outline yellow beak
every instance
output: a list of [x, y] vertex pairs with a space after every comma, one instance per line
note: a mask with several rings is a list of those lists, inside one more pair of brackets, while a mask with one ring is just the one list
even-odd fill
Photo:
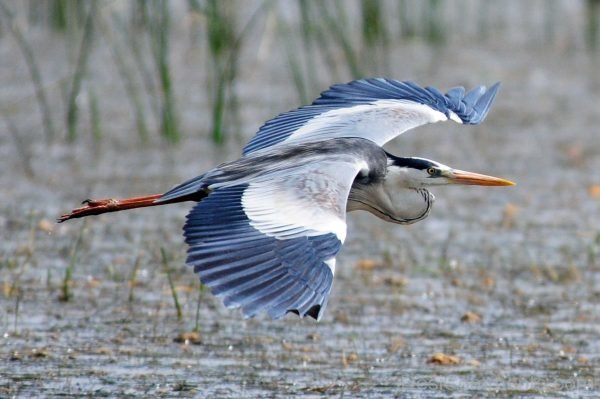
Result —
[[453, 169], [453, 170], [447, 173], [446, 176], [450, 183], [466, 185], [496, 186], [511, 186], [516, 184], [511, 181], [500, 178], [476, 173]]

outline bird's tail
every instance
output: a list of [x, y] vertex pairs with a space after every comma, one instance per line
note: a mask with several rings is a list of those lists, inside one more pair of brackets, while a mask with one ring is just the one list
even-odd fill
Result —
[[157, 194], [120, 199], [113, 199], [87, 200], [83, 201], [83, 206], [76, 208], [69, 212], [59, 217], [57, 221], [60, 223], [72, 219], [112, 212], [144, 207], [164, 205], [178, 202], [191, 201], [199, 201], [207, 194], [200, 192], [164, 201], [159, 201], [164, 194]]

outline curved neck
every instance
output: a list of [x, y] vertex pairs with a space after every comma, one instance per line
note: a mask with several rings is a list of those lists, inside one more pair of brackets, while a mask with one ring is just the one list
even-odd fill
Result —
[[427, 189], [403, 188], [393, 187], [385, 180], [376, 184], [361, 184], [357, 182], [353, 185], [348, 199], [347, 210], [348, 212], [356, 210], [365, 210], [384, 220], [394, 223], [401, 224], [409, 224], [414, 223], [425, 218], [429, 214], [435, 198]]

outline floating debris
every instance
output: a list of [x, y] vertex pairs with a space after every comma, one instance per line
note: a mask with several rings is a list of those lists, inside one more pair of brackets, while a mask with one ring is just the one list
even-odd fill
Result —
[[357, 353], [355, 352], [350, 352], [347, 356], [345, 352], [342, 352], [342, 364], [345, 368], [351, 364], [356, 362], [359, 358]]
[[54, 229], [55, 225], [55, 223], [47, 219], [41, 219], [38, 223], [38, 229], [46, 233], [52, 233]]
[[428, 363], [432, 364], [443, 365], [456, 365], [462, 363], [461, 359], [457, 356], [444, 354], [444, 353], [439, 352], [434, 354], [429, 358]]
[[461, 317], [461, 321], [467, 323], [472, 323], [472, 324], [481, 322], [482, 317], [478, 314], [470, 311], [468, 311]]
[[356, 263], [356, 267], [361, 270], [369, 271], [374, 269], [380, 266], [380, 263], [372, 259], [361, 259]]
[[588, 192], [591, 197], [595, 199], [600, 199], [600, 184], [594, 184], [589, 186], [588, 187]]
[[181, 333], [174, 338], [173, 341], [177, 343], [180, 343], [186, 345], [192, 344], [195, 345], [201, 345], [203, 342], [201, 335], [198, 332], [192, 331], [188, 332], [185, 332]]

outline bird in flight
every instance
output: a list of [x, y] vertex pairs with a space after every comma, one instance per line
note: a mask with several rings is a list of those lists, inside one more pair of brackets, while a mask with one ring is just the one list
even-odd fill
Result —
[[507, 186], [515, 184], [500, 178], [458, 170], [428, 159], [392, 155], [381, 148], [385, 143], [406, 131], [424, 124], [450, 120], [462, 124], [479, 124], [484, 120], [498, 92], [499, 82], [488, 88], [479, 86], [467, 92], [461, 87], [452, 88], [444, 94], [433, 87], [422, 87], [412, 82], [372, 77], [332, 86], [311, 104], [279, 115], [265, 123], [245, 147], [240, 159], [222, 164], [164, 193], [124, 199], [85, 200], [83, 205], [60, 217], [59, 222], [109, 212], [189, 201], [197, 202], [187, 216], [183, 230], [188, 249], [187, 262], [199, 276], [201, 281], [229, 307], [239, 307], [247, 318], [264, 311], [275, 320], [289, 313], [321, 319], [328, 301], [335, 270], [335, 259], [346, 237], [346, 212], [364, 209], [387, 222], [409, 224], [424, 219], [430, 212], [435, 197], [427, 190], [428, 186], [456, 184], [491, 186]]

